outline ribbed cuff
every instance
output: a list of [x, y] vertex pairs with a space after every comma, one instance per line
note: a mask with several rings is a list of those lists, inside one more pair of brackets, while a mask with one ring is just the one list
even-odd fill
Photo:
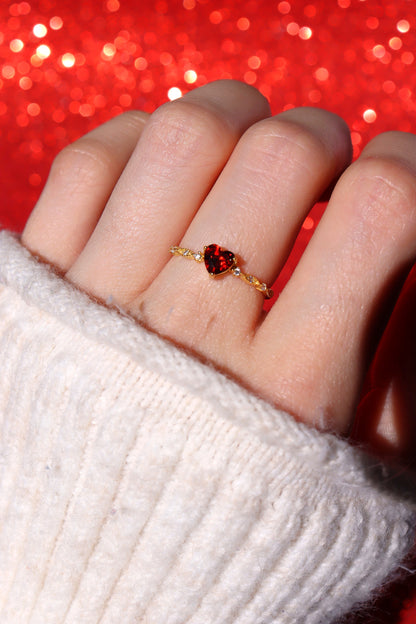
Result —
[[367, 601], [374, 591], [397, 567], [412, 545], [416, 510], [403, 484], [394, 480], [385, 467], [334, 436], [317, 433], [249, 393], [230, 380], [139, 326], [132, 318], [99, 305], [36, 260], [8, 232], [0, 232], [0, 417], [3, 434], [0, 443], [0, 621], [5, 624], [105, 624], [142, 622], [148, 624], [319, 624], [332, 622], [358, 602]]

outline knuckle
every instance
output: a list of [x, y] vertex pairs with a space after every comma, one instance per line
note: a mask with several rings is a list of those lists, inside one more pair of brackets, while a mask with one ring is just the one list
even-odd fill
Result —
[[257, 162], [264, 167], [282, 162], [287, 170], [293, 169], [299, 171], [299, 168], [310, 168], [312, 163], [314, 169], [322, 164], [324, 159], [328, 158], [327, 149], [319, 137], [302, 125], [290, 120], [275, 117], [260, 121], [252, 125], [245, 133], [242, 140], [252, 155], [252, 161]]
[[414, 152], [416, 148], [416, 135], [408, 132], [396, 130], [391, 130], [380, 133], [370, 140], [364, 149], [362, 159], [366, 154], [371, 153], [378, 156], [385, 155], [388, 157], [393, 156], [394, 152], [393, 150], [397, 151], [396, 147], [399, 146], [401, 150], [403, 150], [409, 153]]
[[97, 180], [110, 171], [112, 167], [113, 155], [109, 147], [97, 139], [89, 138], [83, 138], [67, 146], [57, 154], [52, 164], [49, 180], [52, 183], [63, 184], [66, 186], [70, 185], [74, 187], [96, 184]]
[[132, 137], [137, 142], [150, 116], [149, 113], [138, 110], [130, 110], [122, 113], [110, 120], [107, 124], [114, 124], [114, 129], [117, 125], [117, 133], [118, 137], [125, 135], [131, 139]]
[[350, 182], [360, 189], [362, 194], [366, 199], [366, 204], [383, 218], [394, 217], [396, 222], [398, 218], [402, 224], [412, 222], [416, 224], [416, 176], [409, 166], [403, 161], [393, 156], [379, 155], [381, 156], [365, 156], [359, 159], [351, 168], [351, 173], [346, 172], [346, 176], [352, 175]]
[[135, 128], [142, 128], [145, 123], [147, 122], [150, 115], [144, 111], [138, 110], [130, 110], [122, 113], [119, 116], [127, 126], [131, 126]]
[[155, 111], [150, 118], [147, 127], [154, 149], [165, 157], [174, 156], [176, 158], [182, 154], [187, 156], [197, 154], [201, 156], [205, 153], [210, 154], [215, 147], [216, 150], [219, 140], [222, 144], [226, 135], [231, 133], [230, 128], [220, 114], [194, 102], [193, 103], [180, 99], [164, 104]]

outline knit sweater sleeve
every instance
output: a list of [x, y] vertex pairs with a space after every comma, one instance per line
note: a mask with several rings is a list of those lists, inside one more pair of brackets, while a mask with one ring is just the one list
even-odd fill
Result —
[[403, 484], [397, 483], [379, 463], [334, 436], [319, 434], [249, 393], [229, 379], [147, 331], [126, 315], [99, 305], [31, 256], [12, 233], [0, 232], [0, 621], [4, 624], [316, 624], [333, 622], [356, 604], [366, 600], [398, 567], [413, 543], [416, 508]]

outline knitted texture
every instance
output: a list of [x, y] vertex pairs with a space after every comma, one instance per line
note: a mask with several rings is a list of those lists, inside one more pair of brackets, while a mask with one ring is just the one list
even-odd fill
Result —
[[383, 466], [334, 436], [320, 434], [282, 413], [217, 372], [139, 326], [132, 318], [97, 304], [30, 255], [11, 233], [0, 232], [0, 473], [0, 623], [5, 624], [313, 624], [333, 622], [357, 603], [368, 600], [374, 590], [396, 569], [410, 548], [414, 533], [415, 507]]

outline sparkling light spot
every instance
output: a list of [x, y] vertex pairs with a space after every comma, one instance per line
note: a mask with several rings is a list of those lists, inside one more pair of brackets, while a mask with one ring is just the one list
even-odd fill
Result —
[[414, 56], [412, 52], [408, 51], [402, 53], [401, 58], [402, 62], [406, 65], [411, 65], [414, 61]]
[[148, 66], [148, 62], [146, 58], [142, 57], [139, 57], [135, 59], [134, 64], [135, 68], [140, 71], [145, 70]]
[[29, 122], [29, 118], [27, 114], [25, 113], [19, 113], [16, 118], [16, 122], [20, 127], [24, 127], [28, 126]]
[[41, 23], [37, 23], [33, 28], [33, 33], [37, 38], [41, 38], [45, 37], [48, 31], [46, 26]]
[[70, 96], [72, 100], [81, 100], [83, 97], [83, 90], [79, 87], [74, 87], [70, 92]]
[[55, 110], [52, 114], [52, 118], [55, 122], [60, 124], [61, 123], [65, 120], [66, 116], [62, 109], [57, 109], [59, 110]]
[[42, 179], [40, 175], [36, 173], [31, 173], [28, 178], [29, 184], [32, 186], [36, 187], [40, 185], [42, 181]]
[[173, 57], [170, 53], [165, 51], [160, 54], [160, 61], [163, 66], [167, 66], [173, 63]]
[[27, 112], [29, 115], [33, 117], [39, 115], [41, 111], [39, 104], [35, 103], [29, 103], [27, 107]]
[[399, 50], [402, 46], [402, 41], [399, 37], [395, 36], [396, 37], [392, 37], [389, 41], [389, 45], [391, 49], [395, 50]]
[[43, 45], [38, 46], [36, 50], [36, 52], [37, 56], [41, 59], [45, 59], [49, 57], [51, 53], [50, 47], [45, 44], [41, 44]]
[[305, 6], [304, 11], [305, 16], [311, 18], [316, 16], [317, 9], [316, 8], [313, 4], [310, 4]]
[[110, 43], [106, 43], [103, 47], [101, 55], [103, 59], [108, 60], [112, 60], [116, 53], [116, 48], [114, 44]]
[[78, 114], [79, 112], [80, 107], [80, 103], [76, 101], [71, 101], [69, 105], [69, 111], [73, 114]]
[[130, 94], [122, 94], [119, 98], [119, 102], [121, 106], [126, 107], [127, 107], [131, 106], [132, 102], [132, 98]]
[[322, 100], [322, 95], [320, 91], [317, 89], [311, 89], [313, 90], [309, 91], [308, 96], [309, 100], [313, 103], [317, 103]]
[[60, 81], [57, 72], [52, 68], [48, 68], [44, 73], [46, 83], [53, 85]]
[[311, 38], [313, 33], [312, 34], [312, 29], [308, 27], [301, 27], [299, 33], [299, 37], [304, 40], [307, 40]]
[[55, 16], [51, 18], [49, 23], [52, 30], [60, 30], [62, 27], [63, 26], [63, 22], [62, 18], [58, 16]]
[[119, 10], [120, 8], [120, 2], [117, 0], [107, 0], [106, 4], [107, 10], [111, 12], [115, 12]]
[[363, 118], [365, 122], [369, 123], [373, 123], [377, 119], [377, 115], [375, 111], [372, 109], [366, 109], [363, 114]]
[[10, 43], [10, 47], [11, 51], [17, 53], [21, 51], [24, 47], [24, 44], [22, 40], [18, 39], [13, 39]]
[[2, 69], [2, 76], [6, 79], [12, 79], [15, 75], [15, 69], [13, 66], [9, 65], [5, 65]]
[[182, 95], [182, 90], [177, 87], [173, 87], [168, 90], [168, 97], [170, 101], [172, 101], [181, 97]]
[[257, 56], [250, 56], [248, 60], [248, 65], [252, 70], [259, 69], [261, 65], [261, 59]]
[[382, 88], [384, 92], [388, 94], [392, 94], [396, 89], [396, 86], [394, 82], [390, 80], [386, 80], [388, 81], [383, 82]]
[[66, 68], [70, 68], [74, 66], [75, 62], [75, 56], [71, 53], [66, 53], [61, 56], [61, 64]]
[[380, 59], [383, 58], [386, 52], [385, 48], [383, 45], [379, 44], [377, 45], [375, 45], [372, 50], [373, 54], [375, 57]]
[[28, 90], [33, 86], [33, 82], [32, 81], [28, 76], [23, 76], [19, 81], [19, 85], [22, 90]]
[[242, 31], [247, 31], [250, 27], [250, 21], [249, 19], [245, 17], [242, 17], [237, 20], [237, 28]]
[[114, 41], [114, 43], [117, 49], [122, 49], [126, 47], [127, 41], [128, 41], [126, 37], [122, 36], [117, 36]]
[[372, 16], [366, 19], [366, 25], [369, 29], [373, 30], [375, 30], [377, 29], [379, 25], [379, 21], [377, 17]]
[[149, 93], [153, 91], [155, 87], [155, 83], [154, 82], [151, 78], [149, 78], [142, 80], [139, 84], [139, 89], [144, 93]]
[[289, 35], [295, 36], [299, 34], [300, 27], [299, 26], [296, 22], [291, 22], [287, 25], [286, 29]]
[[278, 11], [282, 14], [284, 15], [290, 13], [291, 9], [291, 7], [290, 3], [286, 1], [281, 1], [283, 2], [279, 2], [278, 7]]
[[244, 81], [248, 84], [252, 85], [256, 83], [257, 79], [257, 75], [255, 72], [251, 71], [247, 71], [244, 75]]
[[209, 18], [210, 22], [214, 24], [218, 24], [222, 22], [223, 18], [221, 11], [215, 10], [210, 13]]
[[87, 103], [85, 103], [80, 105], [79, 110], [79, 114], [83, 117], [90, 117], [94, 114], [95, 110], [95, 108], [91, 105]]
[[187, 84], [192, 84], [196, 82], [197, 78], [198, 77], [196, 72], [193, 70], [187, 70], [184, 74], [184, 79]]
[[32, 153], [33, 154], [41, 154], [43, 151], [43, 146], [42, 142], [38, 139], [37, 139], [30, 141], [30, 150]]
[[27, 2], [21, 2], [19, 3], [14, 3], [10, 5], [9, 10], [10, 14], [13, 16], [25, 15], [29, 14], [31, 10], [31, 5]]
[[399, 97], [403, 100], [410, 100], [412, 96], [412, 92], [409, 88], [405, 87], [404, 87], [399, 90]]
[[86, 60], [86, 58], [82, 53], [78, 53], [75, 58], [75, 61], [77, 66], [81, 66], [85, 64]]
[[194, 0], [183, 0], [183, 5], [186, 10], [190, 10], [194, 9], [196, 5], [196, 1]]
[[403, 19], [404, 20], [399, 20], [396, 25], [397, 30], [401, 33], [405, 33], [409, 31], [410, 27], [410, 25], [408, 21]]
[[26, 61], [22, 61], [17, 64], [17, 69], [19, 73], [23, 75], [27, 74], [30, 70], [31, 69], [29, 63], [26, 62]]
[[94, 106], [97, 108], [104, 108], [107, 104], [107, 99], [104, 95], [100, 94], [97, 94], [93, 99]]
[[43, 61], [37, 54], [33, 54], [31, 57], [30, 61], [33, 67], [39, 67], [42, 65]]
[[20, 7], [18, 3], [14, 3], [10, 5], [9, 10], [10, 15], [15, 16], [21, 15], [20, 14]]
[[317, 69], [314, 74], [316, 79], [319, 81], [323, 81], [321, 82], [328, 80], [329, 76], [329, 71], [325, 67], [321, 67]]
[[306, 230], [310, 230], [313, 229], [314, 225], [314, 221], [312, 217], [308, 216], [305, 220], [302, 227]]

